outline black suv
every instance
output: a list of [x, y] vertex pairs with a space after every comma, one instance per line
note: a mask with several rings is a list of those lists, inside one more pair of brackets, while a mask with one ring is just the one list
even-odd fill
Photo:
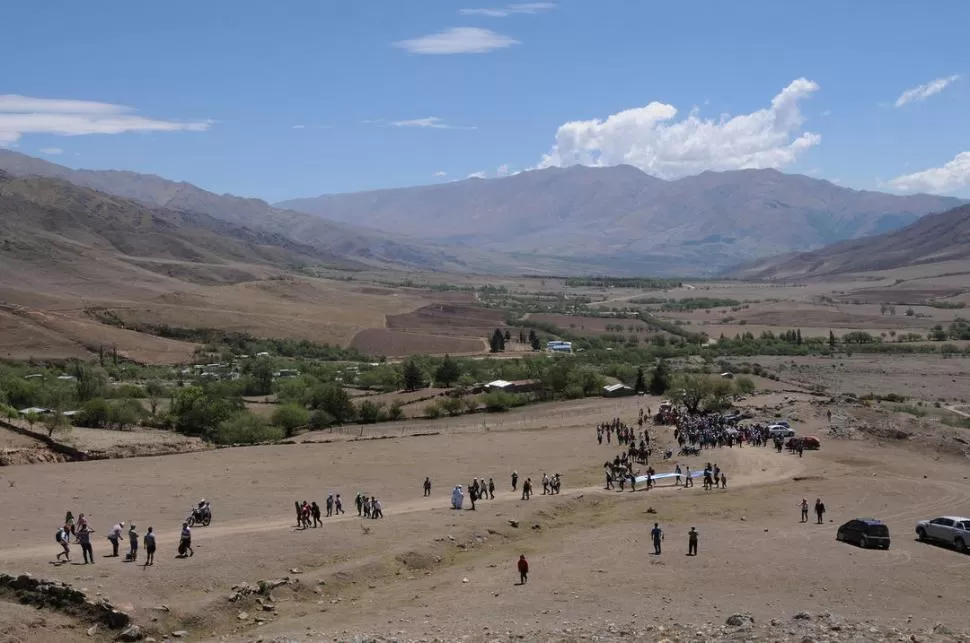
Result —
[[881, 521], [870, 518], [857, 518], [849, 521], [839, 527], [836, 536], [837, 541], [853, 543], [863, 548], [875, 548], [890, 549], [890, 534], [887, 526]]

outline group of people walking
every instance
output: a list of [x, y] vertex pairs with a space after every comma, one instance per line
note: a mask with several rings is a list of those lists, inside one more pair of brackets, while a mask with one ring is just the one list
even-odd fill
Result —
[[[67, 512], [63, 526], [58, 529], [55, 538], [61, 550], [56, 557], [57, 562], [71, 562], [71, 544], [80, 544], [84, 564], [95, 564], [93, 549], [91, 538], [95, 531], [90, 525], [88, 519], [82, 512], [75, 521], [72, 512]], [[139, 544], [143, 542], [145, 553], [145, 566], [153, 566], [157, 546], [154, 528], [150, 526], [142, 538], [138, 532], [135, 524], [129, 524], [125, 532], [126, 522], [120, 521], [112, 526], [106, 536], [112, 547], [112, 553], [105, 557], [118, 558], [121, 544], [127, 540], [130, 549], [125, 556], [125, 562], [138, 562]], [[182, 540], [190, 540], [190, 530], [187, 523], [183, 526]]]

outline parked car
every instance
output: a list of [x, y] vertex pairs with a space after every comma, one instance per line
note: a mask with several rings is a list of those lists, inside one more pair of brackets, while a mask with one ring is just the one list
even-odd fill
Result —
[[858, 518], [849, 521], [839, 527], [836, 536], [836, 540], [855, 544], [862, 548], [875, 548], [890, 549], [890, 534], [888, 528], [882, 521], [871, 518]]
[[789, 427], [781, 424], [775, 424], [768, 427], [769, 436], [773, 438], [786, 438], [795, 436], [795, 431]]
[[920, 541], [932, 541], [948, 545], [964, 553], [970, 553], [970, 518], [950, 516], [943, 516], [932, 519], [919, 521], [916, 526], [916, 535]]
[[820, 448], [820, 440], [814, 436], [801, 436], [799, 437], [795, 437], [789, 438], [785, 445], [786, 448], [792, 448], [797, 449], [800, 444], [805, 450], [816, 450]]

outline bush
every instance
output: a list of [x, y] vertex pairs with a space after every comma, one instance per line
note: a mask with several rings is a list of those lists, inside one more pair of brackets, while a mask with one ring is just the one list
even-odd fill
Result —
[[280, 440], [285, 436], [281, 428], [268, 425], [263, 419], [248, 411], [242, 411], [221, 422], [211, 435], [212, 441], [218, 444], [249, 444]]
[[385, 416], [383, 412], [383, 404], [379, 404], [369, 400], [365, 400], [359, 405], [357, 413], [359, 421], [364, 424], [370, 424], [378, 422]]
[[310, 413], [303, 407], [292, 403], [279, 406], [272, 415], [272, 424], [280, 428], [286, 437], [292, 437], [299, 428], [308, 426], [310, 419]]
[[393, 421], [402, 419], [404, 416], [403, 406], [399, 400], [395, 400], [390, 406], [387, 413], [388, 419]]
[[434, 419], [440, 418], [444, 412], [440, 405], [436, 402], [434, 402], [425, 407], [424, 413], [425, 417], [429, 418]]
[[310, 416], [309, 425], [312, 430], [319, 430], [331, 427], [337, 422], [334, 417], [326, 411], [322, 410], [315, 410]]
[[449, 415], [454, 417], [460, 415], [465, 407], [463, 400], [457, 397], [447, 397], [440, 401], [441, 409]]
[[492, 391], [481, 396], [481, 401], [487, 412], [502, 412], [512, 408], [526, 404], [527, 400], [524, 395], [508, 393], [503, 391]]

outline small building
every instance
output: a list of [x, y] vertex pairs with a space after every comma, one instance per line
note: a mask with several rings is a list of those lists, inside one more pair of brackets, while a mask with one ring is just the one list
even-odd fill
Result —
[[622, 383], [618, 383], [610, 385], [604, 386], [602, 390], [602, 395], [605, 397], [620, 397], [631, 396], [635, 394], [634, 389]]
[[538, 383], [534, 380], [519, 380], [515, 381], [495, 380], [484, 385], [484, 390], [487, 391], [499, 390], [511, 393], [523, 393], [535, 391]]
[[70, 375], [65, 374], [58, 376], [56, 379], [59, 381], [75, 381], [77, 377]]
[[52, 411], [49, 409], [37, 407], [30, 407], [23, 409], [19, 410], [20, 414], [25, 416], [30, 415], [44, 415], [49, 413]]

